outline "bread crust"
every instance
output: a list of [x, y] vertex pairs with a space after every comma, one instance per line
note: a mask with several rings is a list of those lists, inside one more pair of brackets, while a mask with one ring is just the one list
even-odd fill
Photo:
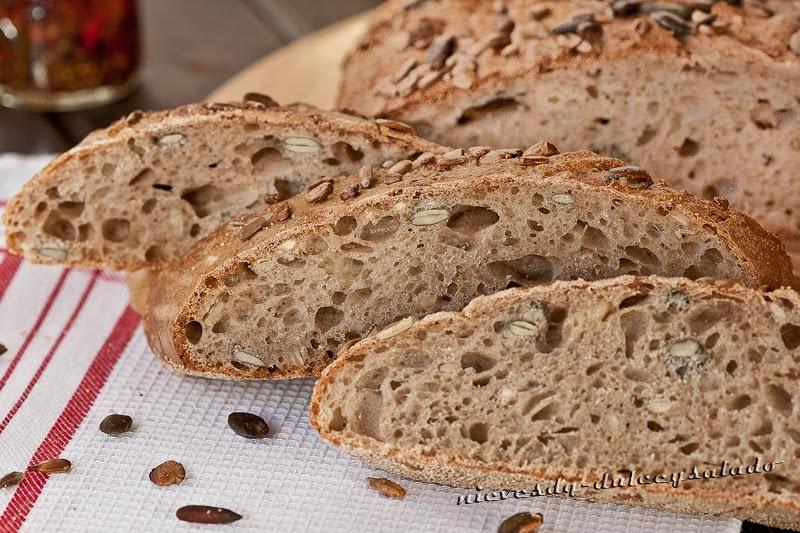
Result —
[[[579, 469], [550, 464], [532, 465], [527, 468], [513, 468], [505, 464], [449, 455], [445, 450], [431, 457], [415, 451], [400, 448], [347, 430], [332, 431], [330, 412], [341, 398], [341, 391], [331, 396], [332, 386], [354, 365], [380, 357], [380, 340], [368, 338], [350, 347], [325, 369], [315, 385], [310, 406], [310, 423], [325, 441], [370, 464], [417, 480], [467, 488], [481, 487], [485, 490], [499, 490], [530, 489], [538, 483], [551, 482], [558, 478], [564, 481], [599, 480], [604, 470], [589, 468]], [[729, 299], [744, 307], [753, 307], [753, 313], [781, 299], [790, 303], [793, 308], [800, 308], [800, 296], [789, 288], [766, 293], [745, 288], [728, 280], [691, 280], [675, 278], [623, 276], [618, 278], [590, 282], [580, 281], [559, 281], [547, 286], [517, 288], [477, 298], [461, 311], [433, 314], [419, 320], [403, 334], [425, 338], [425, 332], [460, 327], [477, 317], [500, 316], [505, 308], [515, 308], [515, 304], [532, 301], [548, 301], [548, 295], [577, 293], [590, 294], [598, 300], [618, 294], [637, 293], [644, 284], [653, 290], [666, 288], [681, 291], [696, 301], [712, 297]], [[800, 526], [800, 501], [765, 493], [751, 495], [731, 484], [723, 489], [715, 488], [712, 482], [686, 490], [652, 484], [623, 489], [595, 490], [586, 499], [656, 508], [672, 512], [732, 516], [776, 527], [796, 529]]]
[[[239, 237], [240, 229], [251, 219], [243, 218], [229, 222], [196, 244], [187, 254], [181, 264], [166, 268], [160, 273], [152, 291], [144, 324], [145, 330], [154, 352], [172, 368], [186, 373], [230, 379], [277, 379], [318, 375], [327, 362], [322, 360], [303, 367], [289, 365], [273, 369], [259, 368], [235, 371], [200, 365], [191, 358], [192, 348], [185, 335], [186, 324], [202, 314], [201, 307], [205, 297], [221, 279], [236, 272], [240, 265], [255, 261], [283, 243], [302, 239], [319, 227], [335, 223], [340, 217], [367, 210], [390, 213], [394, 206], [422, 195], [447, 197], [460, 188], [483, 190], [512, 181], [535, 191], [538, 183], [558, 186], [566, 190], [583, 190], [612, 199], [635, 201], [685, 219], [689, 225], [716, 234], [730, 250], [744, 272], [745, 282], [752, 286], [786, 287], [791, 281], [791, 264], [782, 244], [750, 218], [729, 210], [724, 203], [711, 203], [684, 192], [674, 191], [661, 182], [646, 188], [633, 188], [619, 182], [605, 183], [607, 170], [624, 165], [621, 161], [587, 152], [566, 153], [550, 157], [545, 165], [531, 166], [520, 165], [521, 157], [489, 161], [496, 152], [485, 153], [482, 157], [460, 156], [460, 164], [450, 166], [446, 154], [407, 173], [401, 181], [389, 184], [381, 183], [348, 200], [342, 200], [339, 195], [359, 180], [357, 176], [339, 180], [333, 184], [333, 191], [325, 202], [311, 204], [299, 196], [285, 202], [293, 214], [287, 221], [273, 223], [244, 242]], [[376, 177], [385, 176], [387, 171], [376, 169]], [[440, 165], [443, 159], [448, 167], [445, 172]]]
[[[31, 262], [94, 267], [130, 271], [148, 267], [158, 267], [179, 257], [201, 234], [186, 234], [169, 242], [154, 243], [164, 248], [161, 254], [148, 259], [144, 253], [137, 256], [131, 251], [136, 245], [143, 246], [134, 234], [122, 243], [104, 241], [103, 253], [81, 250], [81, 238], [73, 228], [63, 239], [46, 233], [39, 224], [42, 216], [35, 206], [63, 202], [84, 206], [92, 202], [108, 202], [102, 199], [94, 200], [92, 194], [106, 186], [122, 188], [141, 166], [143, 146], [155, 145], [164, 138], [195, 130], [204, 135], [223, 135], [235, 129], [242, 132], [235, 134], [240, 142], [262, 134], [266, 127], [273, 132], [309, 132], [320, 138], [358, 140], [364, 151], [390, 151], [409, 156], [426, 151], [441, 151], [442, 147], [418, 138], [409, 127], [394, 128], [359, 117], [336, 112], [323, 111], [309, 105], [267, 106], [258, 102], [248, 101], [243, 103], [214, 103], [192, 104], [165, 111], [144, 112], [135, 111], [104, 129], [92, 132], [77, 146], [56, 158], [30, 180], [9, 202], [5, 210], [7, 245], [12, 253], [24, 255]], [[260, 208], [261, 197], [251, 205], [238, 205], [234, 199], [226, 208], [230, 213], [200, 213], [197, 222], [204, 224]], [[94, 228], [88, 238], [96, 238], [103, 220], [98, 218], [119, 211], [120, 206], [108, 205], [93, 214], [97, 220], [68, 216], [70, 227], [88, 223]], [[129, 157], [130, 176], [105, 175], [106, 163], [110, 168]], [[190, 154], [195, 157], [222, 161], [236, 151], [236, 147], [223, 145], [219, 154]], [[151, 220], [151, 224], [169, 225], [181, 216], [175, 209], [168, 220]], [[342, 170], [330, 165], [326, 175], [335, 176]], [[33, 219], [38, 227], [26, 230], [25, 225]], [[73, 192], [62, 199], [63, 190], [67, 185]], [[191, 213], [190, 205], [178, 200], [182, 207]], [[47, 254], [39, 251], [50, 247], [58, 249]], [[311, 154], [316, 164], [324, 156]], [[135, 216], [147, 217], [147, 210], [143, 210]], [[163, 158], [178, 157], [170, 155], [165, 148]], [[367, 153], [367, 159], [374, 158], [374, 154]], [[256, 175], [254, 181], [266, 178]], [[305, 176], [309, 181], [317, 176]]]
[[[744, 2], [739, 6], [716, 2], [702, 25], [691, 21], [692, 33], [684, 36], [671, 33], [645, 14], [633, 16], [610, 16], [607, 2], [511, 0], [505, 3], [507, 14], [498, 13], [493, 3], [468, 0], [419, 1], [409, 9], [402, 1], [390, 2], [376, 12], [370, 29], [344, 63], [338, 105], [369, 115], [390, 117], [416, 125], [420, 133], [436, 141], [456, 146], [466, 143], [525, 143], [545, 134], [566, 149], [590, 149], [632, 161], [697, 194], [729, 197], [735, 208], [750, 215], [778, 235], [793, 236], [800, 232], [800, 217], [794, 209], [798, 144], [800, 129], [793, 89], [800, 81], [800, 39], [800, 8], [791, 2]], [[436, 81], [411, 83], [418, 70], [426, 78], [433, 40], [443, 35], [453, 35], [458, 43], [450, 59], [472, 75], [466, 76], [451, 64], [437, 71]], [[508, 49], [469, 51], [480, 41], [497, 33], [496, 26], [505, 17], [514, 22]], [[582, 34], [555, 35], [551, 30], [573, 17], [592, 12], [600, 29]], [[742, 85], [738, 101], [723, 90]], [[538, 9], [550, 12], [539, 21], [528, 14]], [[404, 77], [395, 81], [413, 61], [416, 66]], [[466, 120], [474, 110], [484, 118]], [[588, 50], [579, 51], [577, 43], [590, 45]], [[613, 72], [625, 80], [614, 83]], [[765, 179], [770, 187], [758, 187]], [[729, 115], [736, 119], [717, 120]]]

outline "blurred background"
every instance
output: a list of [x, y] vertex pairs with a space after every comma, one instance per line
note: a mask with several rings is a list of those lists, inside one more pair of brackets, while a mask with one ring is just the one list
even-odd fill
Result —
[[[106, 54], [103, 65], [110, 85], [123, 85], [138, 63], [138, 83], [131, 82], [132, 92], [120, 100], [81, 110], [68, 112], [34, 111], [0, 107], [0, 152], [37, 153], [61, 152], [76, 144], [90, 131], [104, 126], [135, 109], [156, 110], [201, 100], [227, 79], [255, 61], [303, 35], [378, 5], [379, 0], [6, 0], [0, 0], [0, 83], [21, 86], [36, 77], [37, 70], [30, 58], [49, 59], [56, 53], [63, 55], [65, 46], [92, 47]], [[101, 41], [103, 33], [112, 33], [114, 49], [133, 64], [112, 63], [112, 46]], [[63, 29], [72, 27], [79, 38], [72, 42], [64, 38]], [[85, 81], [94, 74], [83, 65], [77, 76]], [[46, 22], [61, 28], [56, 36], [48, 32]], [[137, 59], [133, 51], [138, 37], [141, 56]], [[116, 20], [114, 28], [108, 20]]]

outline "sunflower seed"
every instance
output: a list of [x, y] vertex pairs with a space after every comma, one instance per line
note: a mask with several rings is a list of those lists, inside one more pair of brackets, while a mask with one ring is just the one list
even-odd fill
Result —
[[443, 208], [433, 208], [419, 211], [414, 214], [411, 221], [412, 225], [419, 226], [427, 226], [439, 224], [445, 221], [449, 218], [450, 214], [448, 210]]
[[401, 160], [394, 164], [388, 171], [389, 174], [401, 176], [405, 174], [412, 169], [412, 162], [409, 160]]
[[556, 194], [551, 197], [553, 202], [557, 204], [564, 205], [568, 205], [573, 204], [575, 200], [573, 196], [569, 194]]
[[329, 181], [324, 181], [313, 186], [305, 195], [305, 200], [310, 203], [317, 203], [325, 201], [333, 190], [333, 184]]
[[800, 31], [797, 31], [790, 36], [788, 43], [789, 49], [794, 53], [800, 57]]
[[71, 469], [71, 463], [69, 460], [58, 458], [44, 461], [29, 468], [30, 471], [35, 471], [49, 474], [54, 473], [68, 473]]
[[387, 135], [391, 132], [416, 133], [413, 127], [409, 125], [402, 122], [397, 121], [388, 119], [379, 119], [381, 118], [375, 120], [375, 123], [378, 125], [381, 132]]
[[552, 143], [545, 141], [540, 141], [531, 146], [522, 153], [522, 157], [529, 156], [542, 156], [549, 157], [560, 154], [560, 150]]
[[17, 485], [23, 480], [25, 475], [24, 472], [13, 471], [5, 475], [0, 478], [0, 489], [4, 489], [13, 486]]
[[440, 71], [433, 71], [421, 76], [417, 83], [417, 88], [421, 90], [425, 89], [429, 87], [438, 81], [444, 75], [444, 71], [438, 70]]
[[322, 147], [322, 145], [313, 139], [304, 137], [289, 137], [283, 140], [284, 147], [287, 151], [295, 153], [316, 153], [320, 151]]
[[265, 218], [260, 216], [243, 226], [239, 231], [238, 236], [241, 241], [247, 241], [254, 235], [264, 228], [267, 222]]
[[509, 34], [504, 32], [499, 32], [489, 36], [485, 46], [495, 51], [499, 51], [511, 44], [511, 38]]
[[241, 347], [236, 346], [233, 351], [232, 358], [236, 361], [254, 366], [261, 367], [265, 367], [266, 365], [260, 358], [255, 355], [245, 351], [240, 348]]
[[375, 177], [375, 172], [371, 165], [365, 165], [358, 170], [358, 183], [362, 189], [368, 189], [371, 187]]
[[672, 407], [672, 403], [667, 400], [654, 400], [645, 405], [645, 408], [650, 412], [654, 414], [662, 414], [666, 413], [670, 411]]
[[185, 478], [185, 470], [182, 464], [173, 460], [168, 460], [152, 469], [149, 475], [151, 482], [159, 486], [167, 486], [181, 483]]
[[424, 152], [415, 159], [412, 165], [414, 169], [415, 168], [422, 166], [435, 161], [436, 157], [432, 152]]
[[359, 195], [361, 188], [359, 184], [354, 184], [345, 188], [340, 194], [340, 198], [342, 201], [346, 201], [355, 197]]
[[667, 11], [656, 11], [649, 16], [660, 26], [677, 36], [684, 36], [692, 33], [692, 27], [679, 16]]
[[292, 212], [290, 207], [286, 204], [282, 204], [278, 209], [270, 218], [270, 223], [281, 222], [288, 220], [291, 216]]
[[392, 324], [379, 332], [375, 336], [375, 340], [385, 340], [395, 336], [410, 328], [415, 321], [413, 317], [407, 317]]
[[179, 520], [192, 523], [207, 524], [225, 524], [234, 522], [240, 520], [242, 516], [235, 512], [228, 509], [217, 507], [201, 505], [190, 505], [179, 508], [176, 512], [176, 516]]
[[475, 65], [473, 61], [469, 60], [467, 61], [459, 61], [454, 67], [451, 74], [452, 76], [452, 84], [456, 87], [462, 89], [470, 89], [474, 83], [475, 75]]
[[101, 432], [110, 435], [116, 435], [124, 433], [130, 430], [132, 425], [132, 419], [130, 416], [117, 414], [111, 414], [104, 418], [99, 427]]
[[684, 4], [670, 3], [646, 3], [641, 6], [641, 11], [646, 14], [653, 14], [661, 12], [669, 13], [686, 21], [691, 19], [693, 8]]
[[158, 145], [162, 147], [168, 147], [176, 145], [182, 142], [186, 138], [184, 134], [178, 133], [173, 133], [162, 136], [158, 140]]
[[672, 344], [670, 348], [670, 354], [676, 358], [685, 359], [690, 359], [695, 357], [701, 350], [700, 344], [695, 339], [683, 339], [685, 340], [678, 341]]
[[517, 161], [519, 165], [524, 167], [533, 166], [537, 166], [542, 164], [546, 164], [550, 162], [549, 158], [545, 156], [523, 156]]
[[579, 35], [575, 34], [569, 34], [565, 35], [556, 35], [556, 43], [561, 47], [569, 50], [573, 50], [577, 48], [583, 41]]
[[466, 150], [467, 154], [475, 158], [479, 159], [489, 153], [493, 149], [489, 146], [473, 146]]
[[254, 414], [243, 412], [233, 412], [228, 417], [228, 424], [234, 432], [243, 437], [250, 439], [262, 439], [268, 436], [269, 428], [267, 424], [262, 417]]
[[409, 58], [391, 78], [391, 82], [397, 83], [406, 77], [417, 64], [417, 60], [413, 58]]
[[269, 96], [261, 93], [253, 92], [246, 92], [243, 98], [243, 102], [252, 102], [260, 104], [268, 108], [279, 107], [279, 104], [273, 99]]
[[384, 496], [384, 497], [402, 499], [406, 496], [406, 490], [398, 484], [385, 478], [380, 478], [368, 477], [367, 479], [370, 486]]
[[507, 331], [512, 334], [518, 336], [533, 336], [538, 335], [538, 327], [532, 323], [522, 320], [516, 320], [509, 323], [506, 327]]
[[426, 62], [431, 65], [431, 67], [437, 70], [443, 67], [448, 57], [453, 53], [455, 46], [455, 38], [450, 34], [444, 34], [434, 40], [428, 49], [426, 57]]
[[66, 250], [59, 248], [45, 247], [41, 247], [38, 251], [41, 256], [57, 261], [62, 261], [66, 260], [68, 254], [67, 254]]
[[692, 12], [691, 21], [697, 25], [710, 24], [716, 19], [716, 15], [714, 14], [704, 12], [700, 10], [696, 10]]
[[498, 533], [534, 533], [539, 530], [543, 522], [543, 516], [539, 513], [522, 512], [511, 516], [503, 521], [498, 528]]
[[402, 180], [402, 176], [398, 174], [388, 174], [383, 177], [382, 182], [387, 185], [396, 183]]
[[582, 40], [576, 48], [574, 49], [578, 52], [582, 54], [587, 54], [592, 52], [594, 48], [590, 42], [586, 40]]
[[653, 185], [653, 180], [649, 174], [643, 169], [633, 166], [624, 166], [609, 169], [605, 176], [605, 182], [609, 184], [616, 181], [623, 181], [628, 188], [639, 189], [648, 188]]
[[577, 34], [583, 36], [601, 29], [600, 25], [594, 18], [593, 14], [582, 14], [576, 16], [571, 20], [561, 24], [552, 29], [553, 34], [558, 35]]
[[623, 17], [631, 15], [637, 12], [641, 5], [641, 0], [612, 0], [611, 5], [611, 9], [614, 16]]

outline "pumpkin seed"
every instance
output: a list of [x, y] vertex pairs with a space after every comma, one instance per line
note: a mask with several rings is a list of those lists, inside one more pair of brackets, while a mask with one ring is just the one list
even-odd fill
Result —
[[511, 516], [502, 522], [498, 529], [498, 533], [533, 533], [539, 530], [543, 522], [543, 516], [539, 513], [522, 512]]
[[427, 209], [416, 212], [412, 218], [411, 223], [416, 226], [428, 226], [443, 223], [449, 218], [450, 214], [448, 210], [443, 208], [433, 208], [431, 209]]
[[164, 147], [168, 147], [176, 145], [181, 143], [186, 137], [186, 136], [180, 133], [174, 133], [165, 135], [158, 139], [158, 145]]
[[289, 137], [284, 140], [284, 146], [287, 151], [295, 153], [315, 153], [321, 151], [322, 145], [313, 139], [304, 137]]
[[438, 70], [444, 66], [446, 60], [453, 52], [455, 48], [455, 38], [450, 34], [444, 34], [434, 40], [428, 49], [426, 57], [426, 61], [433, 69]]
[[557, 204], [562, 205], [572, 205], [575, 201], [573, 196], [569, 194], [556, 194], [552, 196], [552, 201]]
[[516, 320], [509, 323], [506, 328], [508, 331], [510, 333], [517, 336], [533, 336], [538, 335], [538, 327], [532, 323], [522, 320]]
[[38, 249], [39, 255], [55, 261], [62, 261], [66, 260], [68, 254], [66, 250], [59, 248], [47, 247], [43, 247]]
[[152, 469], [149, 475], [151, 482], [159, 486], [167, 486], [181, 483], [185, 478], [185, 470], [182, 464], [173, 460], [168, 460]]
[[241, 412], [233, 412], [228, 417], [228, 425], [234, 432], [243, 437], [250, 439], [262, 439], [268, 437], [269, 427], [262, 417], [251, 413]]
[[0, 489], [4, 489], [13, 486], [18, 485], [23, 480], [25, 475], [24, 472], [13, 471], [0, 478]]
[[385, 340], [395, 336], [410, 328], [415, 321], [413, 317], [407, 317], [399, 321], [398, 321], [382, 330], [375, 335], [375, 340]]
[[385, 497], [392, 498], [403, 499], [406, 494], [406, 490], [398, 484], [385, 478], [380, 478], [368, 477], [367, 479], [370, 486]]
[[240, 348], [236, 347], [232, 355], [233, 359], [239, 362], [259, 367], [265, 367], [266, 365], [261, 359], [254, 355], [245, 351]]
[[104, 418], [99, 427], [101, 432], [110, 435], [118, 435], [126, 432], [130, 430], [132, 425], [132, 419], [130, 416], [117, 414], [111, 414]]
[[69, 460], [58, 458], [60, 459], [53, 459], [45, 461], [33, 466], [28, 470], [35, 471], [49, 474], [54, 473], [68, 473], [71, 469], [71, 463]]
[[225, 524], [234, 522], [242, 519], [242, 516], [235, 512], [225, 508], [201, 505], [187, 505], [176, 510], [176, 516], [179, 520], [192, 523], [207, 524]]
[[308, 203], [317, 203], [326, 200], [333, 191], [333, 184], [329, 181], [324, 181], [314, 186], [306, 193], [305, 198]]

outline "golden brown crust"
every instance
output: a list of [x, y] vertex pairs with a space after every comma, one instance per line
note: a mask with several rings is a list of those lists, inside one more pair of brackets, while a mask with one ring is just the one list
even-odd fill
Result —
[[272, 223], [246, 241], [239, 239], [239, 230], [250, 219], [240, 219], [227, 223], [192, 248], [180, 264], [162, 270], [151, 294], [145, 325], [145, 331], [156, 354], [171, 365], [192, 373], [236, 379], [272, 379], [318, 375], [325, 363], [319, 361], [307, 368], [296, 368], [289, 365], [281, 369], [258, 368], [234, 373], [209, 367], [199, 367], [190, 357], [191, 347], [184, 335], [184, 326], [198, 314], [198, 306], [206, 293], [205, 280], [218, 280], [235, 271], [242, 262], [254, 261], [283, 241], [300, 238], [318, 226], [332, 223], [348, 212], [369, 208], [387, 211], [404, 198], [413, 198], [415, 191], [450, 190], [454, 187], [487, 188], [499, 183], [524, 177], [532, 187], [536, 182], [561, 184], [566, 189], [584, 189], [622, 201], [629, 199], [658, 208], [674, 217], [683, 217], [689, 226], [715, 232], [739, 262], [746, 279], [741, 280], [752, 286], [786, 287], [791, 279], [791, 265], [781, 242], [745, 215], [728, 210], [724, 204], [709, 202], [683, 192], [677, 192], [660, 183], [644, 188], [633, 188], [617, 180], [606, 185], [607, 170], [624, 165], [621, 161], [587, 152], [567, 153], [550, 157], [544, 165], [524, 166], [518, 154], [510, 159], [498, 159], [496, 151], [477, 157], [466, 155], [442, 155], [402, 176], [402, 180], [391, 184], [381, 183], [389, 171], [375, 168], [375, 175], [379, 183], [351, 199], [342, 200], [339, 195], [361, 179], [357, 176], [338, 180], [326, 202], [311, 204], [300, 195], [274, 208], [264, 216], [269, 219], [284, 205], [290, 208], [292, 215], [287, 221]]
[[[550, 464], [518, 468], [468, 457], [454, 457], [445, 450], [431, 457], [347, 431], [332, 431], [323, 420], [323, 411], [329, 412], [340, 398], [330, 395], [333, 384], [356, 363], [360, 364], [371, 357], [380, 358], [379, 339], [369, 338], [357, 343], [346, 350], [325, 370], [317, 381], [311, 399], [309, 421], [325, 441], [373, 465], [418, 480], [468, 488], [480, 486], [487, 490], [529, 489], [539, 482], [557, 479], [580, 481], [600, 479], [603, 471], [591, 468], [579, 469]], [[800, 296], [791, 289], [779, 289], [768, 294], [745, 288], [728, 280], [690, 280], [674, 278], [622, 276], [618, 278], [591, 282], [579, 281], [559, 281], [547, 286], [514, 289], [475, 299], [463, 311], [430, 315], [418, 321], [404, 334], [409, 335], [438, 330], [444, 325], [450, 328], [459, 328], [458, 322], [481, 316], [493, 316], [505, 306], [513, 308], [516, 302], [547, 301], [548, 295], [572, 292], [591, 292], [601, 298], [615, 293], [638, 292], [642, 285], [680, 290], [692, 299], [728, 298], [756, 312], [780, 298], [795, 308], [800, 307]], [[800, 501], [791, 501], [786, 497], [778, 498], [773, 494], [749, 494], [744, 486], [729, 485], [723, 489], [708, 484], [678, 491], [669, 486], [641, 485], [634, 488], [599, 491], [592, 491], [588, 497], [593, 500], [627, 504], [695, 514], [726, 515], [779, 527], [794, 529], [800, 527]]]
[[[692, 8], [686, 12], [690, 35], [679, 35], [665, 28], [646, 13], [613, 16], [607, 2], [578, 0], [564, 1], [510, 0], [502, 3], [507, 13], [496, 10], [497, 3], [478, 0], [435, 0], [413, 3], [413, 7], [401, 0], [387, 3], [375, 12], [370, 29], [346, 60], [339, 99], [339, 106], [375, 116], [389, 116], [452, 98], [458, 93], [477, 92], [485, 88], [502, 88], [534, 73], [570, 68], [578, 64], [595, 63], [599, 66], [617, 59], [651, 55], [669, 57], [714, 54], [725, 56], [738, 55], [751, 61], [799, 62], [798, 54], [790, 49], [790, 39], [800, 28], [800, 9], [792, 2], [770, 0], [763, 3], [744, 1], [740, 7], [721, 1], [715, 3], [702, 24], [692, 20]], [[436, 81], [422, 88], [416, 83], [409, 89], [400, 81], [394, 82], [408, 60], [413, 59], [419, 68], [429, 62], [431, 45], [437, 37], [448, 34], [456, 38], [455, 55], [462, 53], [475, 63], [471, 78], [459, 84], [449, 65]], [[580, 31], [581, 39], [573, 32], [556, 35], [554, 29], [577, 16], [593, 14], [597, 25]], [[514, 22], [510, 41], [495, 52], [475, 44], [504, 32], [498, 29], [506, 18]], [[671, 4], [686, 5], [692, 2], [678, 0]], [[583, 40], [588, 48], [578, 47]], [[537, 12], [547, 13], [541, 19]]]

